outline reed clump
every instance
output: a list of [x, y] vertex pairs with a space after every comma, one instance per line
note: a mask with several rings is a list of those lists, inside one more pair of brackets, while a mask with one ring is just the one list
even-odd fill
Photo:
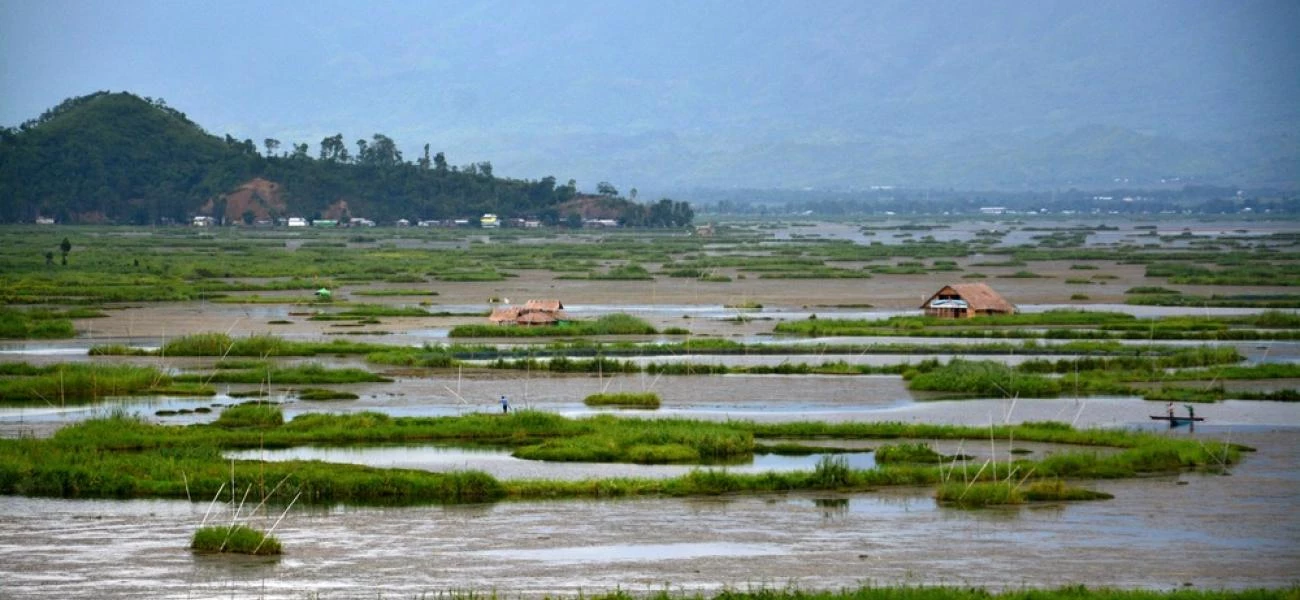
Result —
[[[76, 331], [67, 313], [40, 309], [20, 310], [0, 308], [0, 338], [19, 339], [65, 339], [75, 337]], [[101, 312], [96, 316], [104, 316]]]
[[[711, 422], [676, 419], [620, 419], [607, 414], [578, 420], [531, 410], [505, 415], [473, 414], [460, 417], [402, 418], [367, 412], [339, 415], [308, 413], [284, 424], [276, 405], [246, 404], [228, 408], [217, 422], [205, 425], [175, 426], [155, 424], [122, 413], [61, 428], [49, 439], [0, 440], [0, 493], [77, 498], [176, 498], [212, 496], [233, 478], [242, 481], [286, 480], [284, 489], [269, 501], [288, 502], [299, 491], [304, 502], [394, 505], [493, 501], [503, 499], [705, 494], [826, 489], [860, 490], [889, 485], [934, 485], [946, 480], [991, 481], [995, 471], [971, 464], [879, 463], [874, 469], [852, 469], [834, 456], [824, 459], [815, 470], [748, 474], [710, 468], [670, 480], [519, 481], [501, 482], [482, 472], [439, 473], [304, 461], [265, 463], [224, 459], [226, 450], [318, 444], [442, 442], [513, 447], [517, 456], [553, 460], [694, 464], [722, 464], [747, 460], [754, 454], [754, 438], [795, 439], [803, 438], [1008, 439], [1080, 445], [1078, 449], [1047, 454], [1040, 460], [1021, 459], [999, 465], [997, 473], [1026, 473], [1038, 479], [1101, 479], [1198, 469], [1219, 470], [1236, 463], [1245, 448], [1206, 440], [1188, 440], [1122, 430], [1076, 430], [1065, 424], [1050, 422], [988, 428], [898, 423], [787, 423]], [[1118, 452], [1101, 453], [1084, 444], [1120, 448]]]
[[1031, 502], [1051, 502], [1111, 499], [1114, 495], [1068, 485], [1059, 480], [1036, 481], [1024, 486], [1015, 484], [1009, 481], [977, 481], [966, 483], [958, 481], [950, 481], [941, 485], [936, 492], [936, 500], [941, 504], [951, 505], [967, 508], [975, 508], [988, 506], [1025, 504]]
[[1060, 381], [1033, 374], [1020, 373], [1004, 364], [991, 361], [974, 361], [954, 359], [944, 366], [925, 373], [904, 374], [910, 389], [921, 391], [932, 391], [1002, 397], [1049, 397], [1058, 395], [1061, 391]]
[[585, 405], [594, 407], [603, 406], [609, 406], [625, 408], [650, 409], [658, 409], [661, 405], [661, 400], [657, 393], [651, 392], [618, 392], [616, 393], [598, 393], [587, 396], [584, 400]]
[[268, 428], [277, 427], [284, 424], [283, 414], [277, 405], [253, 401], [225, 408], [219, 415], [215, 422], [218, 427], [229, 428]]
[[202, 527], [196, 531], [192, 538], [191, 547], [194, 551], [220, 553], [234, 553], [254, 555], [281, 555], [283, 546], [276, 537], [241, 524], [239, 525], [219, 525]]
[[271, 335], [254, 335], [242, 338], [235, 338], [223, 333], [196, 333], [172, 339], [157, 350], [144, 352], [120, 345], [104, 345], [92, 347], [91, 352], [98, 355], [207, 356], [255, 357], [260, 358], [284, 356], [347, 355], [366, 354], [391, 350], [391, 346], [379, 344], [350, 342], [346, 340], [333, 340], [329, 342], [292, 341]]
[[300, 400], [309, 401], [355, 400], [360, 398], [355, 393], [319, 388], [305, 388], [297, 391], [297, 396]]
[[[65, 363], [24, 369], [13, 369], [11, 374], [17, 376], [0, 379], [0, 402], [24, 404], [39, 403], [43, 405], [96, 402], [109, 397], [158, 393], [175, 385], [176, 379], [154, 367], [92, 363]], [[213, 393], [208, 386], [191, 386], [176, 390], [189, 395], [207, 395]]]
[[382, 383], [391, 382], [391, 379], [362, 369], [354, 368], [336, 369], [313, 363], [286, 367], [277, 367], [269, 365], [246, 368], [221, 369], [211, 374], [189, 374], [175, 377], [177, 381], [198, 381], [220, 383], [261, 383], [270, 382], [280, 384], [336, 384], [377, 382]]
[[934, 450], [927, 444], [923, 443], [886, 444], [875, 451], [875, 461], [880, 464], [895, 463], [914, 463], [935, 464], [943, 461], [947, 458]]
[[603, 316], [593, 321], [574, 321], [545, 326], [532, 326], [476, 324], [457, 325], [449, 333], [449, 337], [528, 337], [561, 336], [630, 335], [651, 335], [657, 333], [656, 329], [644, 320], [627, 314], [618, 313]]

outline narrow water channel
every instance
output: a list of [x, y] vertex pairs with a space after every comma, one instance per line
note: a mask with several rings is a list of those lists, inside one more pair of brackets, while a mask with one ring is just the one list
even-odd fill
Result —
[[[653, 465], [534, 461], [514, 458], [508, 449], [469, 448], [440, 445], [417, 445], [413, 446], [373, 446], [327, 447], [311, 446], [277, 449], [232, 451], [225, 454], [229, 459], [270, 461], [311, 460], [386, 468], [403, 468], [433, 471], [481, 470], [501, 479], [537, 479], [580, 480], [615, 477], [664, 478], [684, 475], [695, 469], [724, 469], [729, 472], [746, 473], [805, 470], [813, 470], [824, 454], [790, 456], [762, 453], [745, 462], [720, 465]], [[851, 469], [869, 469], [875, 466], [873, 452], [866, 451], [835, 454], [844, 459]]]

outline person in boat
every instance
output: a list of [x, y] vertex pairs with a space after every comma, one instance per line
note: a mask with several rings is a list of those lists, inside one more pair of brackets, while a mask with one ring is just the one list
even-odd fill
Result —
[[1192, 405], [1186, 404], [1184, 405], [1188, 412], [1189, 419], [1195, 419], [1194, 408]]
[[509, 410], [509, 405], [507, 397], [503, 394], [500, 399], [501, 406], [502, 408], [503, 414], [508, 414]]
[[1168, 402], [1166, 407], [1167, 411], [1167, 416], [1172, 420], [1175, 416], [1175, 408], [1172, 402]]

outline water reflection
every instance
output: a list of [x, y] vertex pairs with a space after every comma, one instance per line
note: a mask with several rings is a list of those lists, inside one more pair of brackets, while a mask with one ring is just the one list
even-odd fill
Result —
[[276, 462], [299, 460], [361, 465], [372, 467], [418, 469], [436, 472], [471, 469], [485, 471], [499, 478], [542, 478], [572, 480], [598, 477], [625, 476], [665, 478], [683, 475], [693, 469], [712, 468], [737, 473], [785, 472], [813, 470], [826, 455], [841, 458], [853, 469], [871, 469], [875, 467], [874, 455], [871, 451], [793, 456], [764, 453], [754, 455], [750, 461], [720, 465], [648, 465], [533, 461], [514, 458], [508, 448], [469, 447], [445, 445], [414, 445], [408, 446], [323, 447], [319, 446], [231, 451], [224, 453], [228, 459]]

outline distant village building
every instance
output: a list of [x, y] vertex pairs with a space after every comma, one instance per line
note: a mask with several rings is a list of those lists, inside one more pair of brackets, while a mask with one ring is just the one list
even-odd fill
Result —
[[569, 317], [563, 312], [564, 306], [559, 300], [551, 299], [531, 299], [519, 306], [506, 306], [495, 309], [489, 317], [490, 322], [500, 325], [506, 325], [510, 324], [523, 326], [552, 325], [567, 321]]
[[306, 227], [308, 224], [305, 218], [299, 217], [290, 217], [287, 221], [287, 227]]
[[196, 227], [206, 227], [211, 226], [215, 224], [215, 219], [210, 216], [195, 216], [192, 221], [192, 225]]
[[946, 285], [926, 300], [921, 307], [926, 316], [945, 318], [964, 318], [1000, 314], [1015, 314], [1015, 306], [1009, 302], [985, 283]]
[[500, 224], [497, 214], [487, 213], [480, 218], [480, 226], [483, 228], [498, 228]]
[[45, 225], [51, 225], [55, 224], [55, 219], [51, 217], [40, 217], [38, 216], [35, 221], [36, 224]]

